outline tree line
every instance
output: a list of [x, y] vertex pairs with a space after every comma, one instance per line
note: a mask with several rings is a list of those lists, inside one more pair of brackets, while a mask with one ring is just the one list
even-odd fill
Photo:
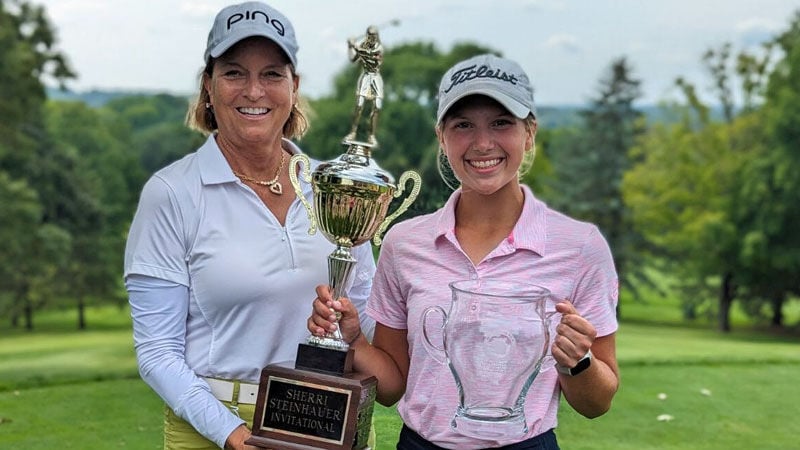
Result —
[[[729, 43], [709, 50], [697, 60], [706, 70], [719, 113], [700, 98], [697, 87], [682, 79], [674, 80], [681, 99], [661, 104], [664, 120], [650, 120], [635, 104], [641, 97], [641, 81], [624, 55], [610, 62], [588, 104], [579, 111], [578, 120], [562, 127], [539, 127], [535, 168], [523, 178], [543, 200], [572, 216], [598, 224], [610, 243], [619, 274], [621, 291], [635, 300], [641, 287], [657, 285], [656, 279], [665, 274], [674, 281], [669, 295], [679, 296], [686, 319], [714, 313], [721, 331], [730, 330], [730, 308], [736, 301], [755, 319], [784, 327], [783, 310], [788, 301], [796, 301], [800, 286], [800, 235], [794, 231], [800, 202], [800, 58], [800, 12], [790, 19], [788, 28], [758, 50], [734, 54]], [[47, 21], [43, 8], [24, 0], [0, 0], [0, 139], [0, 316], [16, 327], [33, 328], [36, 311], [65, 308], [77, 310], [77, 328], [86, 328], [84, 309], [89, 305], [127, 302], [121, 274], [124, 243], [142, 185], [152, 172], [196, 149], [205, 138], [183, 125], [189, 98], [165, 94], [124, 96], [93, 107], [83, 102], [47, 99], [46, 82], [65, 83], [76, 76], [55, 43], [53, 25]], [[443, 204], [451, 190], [440, 180], [434, 131], [435, 100], [440, 75], [455, 62], [475, 54], [499, 51], [474, 43], [459, 43], [444, 52], [431, 43], [413, 42], [386, 49], [382, 71], [386, 89], [374, 157], [384, 169], [396, 175], [413, 168], [423, 177], [423, 191], [405, 217], [430, 212]], [[352, 118], [355, 82], [359, 68], [350, 64], [335, 75], [331, 94], [308, 100], [312, 128], [298, 144], [313, 157], [324, 160], [339, 155]], [[547, 107], [537, 112], [541, 122], [547, 124]]]

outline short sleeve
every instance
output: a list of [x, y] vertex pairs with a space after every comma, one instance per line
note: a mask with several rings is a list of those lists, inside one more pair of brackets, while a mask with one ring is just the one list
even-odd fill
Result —
[[370, 298], [367, 304], [367, 313], [377, 322], [394, 329], [408, 329], [408, 312], [406, 306], [405, 297], [401, 292], [393, 265], [400, 264], [395, 257], [396, 251], [393, 229], [389, 230], [384, 241], [378, 261]]
[[173, 190], [165, 180], [156, 175], [150, 178], [143, 188], [138, 207], [131, 225], [125, 251], [124, 270], [125, 277], [133, 274], [149, 276], [189, 286], [188, 268], [186, 262], [187, 245], [184, 231], [185, 225], [181, 210]]
[[618, 301], [618, 279], [611, 251], [605, 239], [597, 228], [594, 226], [582, 250], [582, 269], [577, 281], [573, 298], [573, 302], [579, 313], [593, 324], [597, 330], [598, 336], [604, 336], [615, 332], [618, 327], [616, 316], [616, 308]]

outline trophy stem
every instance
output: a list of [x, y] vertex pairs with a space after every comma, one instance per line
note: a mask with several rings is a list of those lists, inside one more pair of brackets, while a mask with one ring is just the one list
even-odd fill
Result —
[[[344, 291], [353, 269], [357, 262], [350, 252], [350, 247], [338, 246], [336, 250], [328, 256], [329, 284], [331, 287], [334, 300], [337, 300], [344, 295]], [[317, 346], [342, 350], [346, 350], [350, 347], [344, 340], [339, 327], [334, 332], [328, 333], [325, 337], [309, 336], [307, 343]]]
[[332, 289], [334, 301], [344, 295], [344, 290], [354, 267], [358, 261], [352, 255], [349, 247], [338, 246], [336, 250], [328, 256], [329, 283]]

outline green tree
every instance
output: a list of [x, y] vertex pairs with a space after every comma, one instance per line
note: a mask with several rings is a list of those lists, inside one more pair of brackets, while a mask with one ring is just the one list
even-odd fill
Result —
[[666, 268], [679, 280], [679, 289], [687, 318], [692, 318], [715, 285], [720, 288], [720, 328], [729, 330], [728, 313], [733, 296], [731, 290], [739, 236], [730, 216], [733, 198], [730, 194], [735, 187], [740, 157], [729, 145], [731, 138], [728, 127], [721, 124], [709, 125], [700, 131], [694, 130], [691, 124], [685, 122], [672, 125], [655, 125], [632, 150], [632, 156], [640, 161], [624, 175], [623, 192], [625, 202], [630, 209], [635, 226], [654, 250], [651, 254], [666, 264]]
[[129, 134], [131, 142], [131, 152], [139, 161], [145, 177], [199, 147], [205, 139], [203, 135], [190, 129], [183, 123], [188, 106], [188, 98], [166, 94], [155, 95], [134, 95], [120, 98], [109, 101], [104, 108], [115, 113], [122, 123], [126, 124], [128, 129], [122, 132]]
[[[724, 118], [731, 126], [735, 141], [731, 145], [748, 154], [738, 174], [739, 182], [731, 193], [737, 198], [731, 216], [740, 236], [735, 272], [727, 273], [721, 291], [738, 297], [743, 307], [751, 316], [759, 317], [765, 305], [771, 309], [773, 326], [782, 326], [782, 307], [790, 293], [797, 292], [797, 284], [794, 280], [800, 271], [800, 247], [792, 229], [797, 217], [787, 205], [794, 205], [800, 197], [796, 195], [798, 184], [788, 174], [798, 169], [794, 150], [781, 151], [786, 148], [796, 149], [798, 116], [792, 113], [794, 99], [786, 102], [780, 91], [796, 97], [798, 60], [793, 61], [792, 52], [798, 52], [798, 26], [796, 17], [789, 30], [762, 46], [763, 50], [760, 55], [741, 52], [736, 60], [735, 69], [741, 80], [741, 90], [745, 100], [743, 112], [749, 117], [734, 124], [733, 101], [730, 87], [733, 71], [729, 45], [724, 45], [717, 51], [708, 51], [703, 58], [714, 82], [714, 89], [723, 108]], [[771, 72], [767, 70], [776, 47], [780, 48], [785, 56]], [[721, 314], [725, 311], [724, 306], [733, 299], [721, 299]], [[781, 134], [780, 128], [790, 131], [790, 135]], [[789, 110], [783, 109], [786, 104], [791, 105]]]
[[763, 101], [767, 84], [767, 80], [776, 43], [775, 41], [769, 41], [762, 44], [761, 56], [746, 52], [742, 52], [738, 55], [736, 63], [736, 72], [742, 81], [742, 88], [743, 100], [742, 111], [745, 113], [754, 111]]
[[[24, 0], [0, 1], [0, 96], [3, 100], [0, 104], [0, 175], [6, 193], [19, 193], [4, 198], [4, 209], [21, 213], [20, 223], [13, 219], [6, 219], [17, 224], [9, 225], [15, 242], [7, 251], [18, 256], [2, 260], [0, 271], [13, 272], [13, 276], [4, 279], [0, 291], [0, 307], [8, 310], [12, 323], [16, 324], [22, 314], [29, 329], [33, 327], [33, 311], [51, 300], [58, 272], [65, 263], [63, 251], [71, 239], [67, 231], [53, 219], [62, 212], [60, 201], [65, 178], [58, 176], [61, 158], [53, 157], [53, 146], [47, 134], [42, 111], [45, 100], [43, 79], [48, 78], [62, 82], [74, 76], [64, 57], [55, 47], [54, 33], [42, 9]], [[23, 230], [18, 227], [25, 223], [27, 228]]]
[[137, 158], [142, 169], [141, 178], [135, 190], [137, 194], [147, 176], [199, 147], [205, 139], [203, 135], [189, 128], [183, 123], [189, 103], [186, 98], [167, 94], [133, 95], [110, 100], [103, 109], [114, 113], [127, 128], [118, 131], [129, 136], [130, 142], [129, 153]]
[[113, 132], [123, 127], [117, 114], [111, 111], [94, 109], [78, 102], [49, 102], [47, 109], [48, 131], [62, 153], [73, 156], [69, 166], [76, 173], [71, 182], [79, 186], [75, 193], [79, 196], [80, 218], [74, 216], [64, 224], [72, 236], [68, 265], [62, 270], [61, 275], [65, 280], [65, 298], [77, 308], [78, 328], [83, 330], [86, 326], [84, 310], [88, 303], [122, 302], [120, 279], [125, 238], [132, 211], [136, 203], [136, 193], [143, 177], [135, 154], [128, 151], [130, 144], [128, 135]]
[[28, 270], [20, 270], [19, 264], [27, 265], [30, 261], [30, 249], [34, 247], [36, 236], [31, 230], [37, 230], [40, 224], [41, 214], [41, 209], [36, 192], [30, 188], [24, 180], [12, 180], [7, 173], [0, 171], [0, 263], [0, 312], [0, 316], [11, 318], [14, 325], [26, 308], [32, 310], [31, 304], [26, 303], [28, 291], [25, 278], [30, 274]]
[[[800, 61], [791, 62], [791, 46], [784, 47], [787, 57], [770, 76], [768, 90], [758, 84], [770, 55], [759, 57], [742, 52], [739, 56], [737, 68], [747, 106], [738, 116], [733, 106], [733, 66], [729, 45], [723, 45], [719, 50], [706, 52], [703, 61], [713, 81], [713, 88], [723, 112], [721, 122], [714, 121], [709, 107], [700, 100], [693, 86], [682, 79], [676, 81], [686, 100], [681, 123], [654, 127], [640, 142], [634, 152], [641, 160], [625, 177], [624, 188], [625, 200], [634, 213], [635, 224], [653, 246], [661, 251], [671, 270], [680, 280], [685, 310], [691, 318], [715, 289], [718, 293], [716, 308], [719, 330], [730, 331], [729, 312], [735, 299], [739, 299], [746, 311], [758, 316], [764, 304], [772, 306], [774, 325], [781, 325], [781, 308], [787, 296], [798, 289], [797, 277], [800, 270], [800, 243], [791, 225], [799, 218], [793, 206], [800, 200], [799, 185], [791, 174], [798, 170], [796, 154], [798, 115], [791, 115], [797, 99], [782, 103], [778, 99], [800, 87], [791, 77], [792, 67], [800, 67]], [[773, 115], [776, 105], [788, 105], [789, 109]], [[781, 137], [779, 122], [784, 124], [789, 135]], [[760, 92], [766, 92], [764, 106], [759, 105]], [[786, 90], [779, 88], [784, 82], [793, 87]]]
[[0, 0], [0, 96], [3, 100], [0, 104], [0, 164], [0, 170], [6, 170], [12, 173], [18, 173], [29, 156], [30, 149], [36, 146], [37, 137], [43, 128], [41, 113], [41, 108], [45, 100], [45, 91], [41, 79], [49, 77], [61, 82], [74, 76], [66, 62], [65, 57], [55, 49], [55, 38], [53, 30], [46, 18], [43, 8], [21, 0]]
[[621, 187], [623, 175], [631, 165], [628, 152], [644, 129], [645, 122], [642, 113], [635, 108], [634, 102], [641, 97], [640, 80], [636, 79], [625, 57], [613, 60], [607, 73], [601, 78], [596, 95], [587, 108], [581, 111], [582, 122], [579, 126], [556, 134], [550, 147], [552, 151], [553, 171], [552, 189], [559, 194], [553, 201], [554, 206], [576, 218], [596, 224], [606, 237], [611, 248], [621, 284], [627, 288], [634, 288], [636, 279], [646, 279], [641, 265], [637, 261], [641, 239], [632, 229], [628, 209], [622, 200]]
[[14, 180], [4, 172], [0, 172], [0, 262], [0, 312], [0, 316], [9, 318], [12, 326], [17, 326], [22, 318], [26, 329], [32, 330], [34, 312], [48, 302], [56, 290], [58, 271], [65, 266], [71, 236], [55, 225], [42, 223], [42, 207], [39, 201], [37, 192], [29, 186], [25, 180]]
[[121, 115], [130, 126], [134, 133], [165, 122], [172, 123], [183, 123], [189, 103], [186, 97], [176, 96], [169, 94], [156, 94], [154, 95], [130, 95], [112, 99], [105, 104], [105, 108], [109, 109]]
[[797, 176], [800, 171], [800, 65], [800, 10], [792, 18], [789, 28], [775, 39], [774, 43], [783, 55], [769, 76], [764, 99], [762, 133], [759, 137], [758, 157], [747, 168], [740, 189], [743, 207], [738, 211], [743, 227], [743, 248], [741, 260], [745, 270], [741, 278], [742, 287], [749, 296], [745, 304], [745, 308], [757, 314], [763, 304], [769, 305], [772, 311], [771, 325], [781, 326], [783, 321], [782, 308], [789, 295], [800, 295], [800, 237], [796, 231], [800, 216], [797, 206], [800, 202], [800, 181]]
[[[124, 297], [121, 281], [122, 260], [127, 230], [143, 183], [150, 174], [198, 147], [205, 138], [182, 124], [188, 103], [185, 98], [168, 95], [136, 96], [117, 98], [101, 108], [92, 108], [81, 102], [51, 102], [48, 107], [49, 134], [57, 144], [53, 147], [62, 160], [60, 177], [70, 177], [59, 221], [72, 236], [69, 263], [59, 274], [66, 280], [63, 298], [78, 309], [78, 328], [86, 328], [84, 312], [86, 305], [108, 302], [121, 303]], [[74, 207], [81, 211], [80, 215], [69, 214]]]
[[722, 108], [724, 120], [729, 123], [732, 122], [734, 115], [734, 102], [731, 85], [731, 71], [729, 67], [731, 58], [731, 43], [725, 43], [717, 49], [710, 48], [704, 54], [702, 59], [713, 80], [713, 89]]

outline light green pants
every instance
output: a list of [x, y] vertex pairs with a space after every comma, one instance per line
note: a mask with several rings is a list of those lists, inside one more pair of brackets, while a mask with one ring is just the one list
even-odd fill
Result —
[[[179, 417], [169, 407], [165, 405], [164, 442], [164, 450], [218, 450], [219, 448], [216, 444], [206, 438], [195, 430], [190, 424]], [[248, 427], [252, 427], [252, 423], [255, 410], [255, 405], [251, 404], [238, 404], [239, 416], [246, 421]], [[229, 409], [232, 405], [228, 402], [221, 402]]]
[[[165, 404], [164, 445], [164, 450], [218, 450], [219, 448], [216, 444], [208, 440], [194, 429], [190, 424], [179, 417]], [[247, 422], [247, 426], [252, 429], [253, 419], [255, 408], [255, 404], [238, 404], [238, 412], [240, 417]], [[370, 430], [370, 434], [368, 440], [368, 445], [371, 449], [375, 449], [376, 441], [376, 437], [374, 429], [374, 416], [373, 418], [373, 425]], [[231, 402], [222, 402], [226, 407], [231, 408]]]

